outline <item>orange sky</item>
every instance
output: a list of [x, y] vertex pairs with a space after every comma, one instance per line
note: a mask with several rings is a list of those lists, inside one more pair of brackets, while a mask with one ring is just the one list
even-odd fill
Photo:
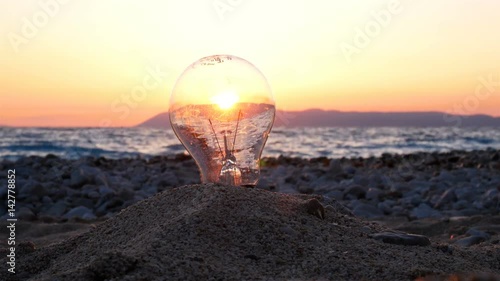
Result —
[[204, 56], [216, 54], [231, 54], [247, 59], [264, 73], [272, 86], [278, 109], [289, 110], [315, 108], [351, 111], [442, 111], [454, 113], [500, 115], [500, 39], [498, 35], [500, 2], [492, 0], [465, 1], [447, 0], [435, 1], [387, 0], [317, 1], [211, 0], [168, 1], [24, 0], [22, 1], [0, 1], [0, 125], [23, 126], [131, 126], [167, 110], [170, 92], [176, 79], [189, 64]]

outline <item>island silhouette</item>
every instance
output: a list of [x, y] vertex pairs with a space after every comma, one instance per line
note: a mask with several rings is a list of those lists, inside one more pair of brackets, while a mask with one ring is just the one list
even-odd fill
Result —
[[[500, 117], [495, 117], [487, 115], [457, 115], [439, 112], [348, 112], [333, 110], [310, 109], [302, 111], [287, 111], [277, 110], [274, 127], [451, 127], [455, 126], [460, 127], [500, 127]], [[169, 125], [169, 112], [163, 112], [137, 125], [139, 127], [163, 128]]]

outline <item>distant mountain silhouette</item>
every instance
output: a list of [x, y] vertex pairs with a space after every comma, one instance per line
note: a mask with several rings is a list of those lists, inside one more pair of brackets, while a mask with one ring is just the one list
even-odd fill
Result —
[[[440, 112], [345, 112], [332, 110], [328, 111], [316, 109], [301, 111], [277, 111], [274, 127], [278, 127], [282, 126], [287, 127], [428, 127], [471, 126], [476, 127], [483, 126], [500, 127], [500, 117], [494, 117], [486, 115], [469, 115], [465, 116], [455, 115], [451, 115]], [[162, 113], [138, 125], [138, 126], [143, 127], [164, 128], [169, 126], [169, 113]]]
[[161, 128], [170, 127], [170, 121], [169, 114], [170, 113], [166, 112], [165, 113], [161, 113], [153, 117], [138, 125], [136, 126], [138, 127], [142, 127]]

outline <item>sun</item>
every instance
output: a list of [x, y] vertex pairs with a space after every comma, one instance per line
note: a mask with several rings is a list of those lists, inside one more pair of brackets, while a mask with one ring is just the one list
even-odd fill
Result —
[[237, 94], [232, 91], [227, 91], [219, 93], [211, 98], [211, 102], [218, 105], [220, 109], [226, 110], [232, 107], [238, 102], [239, 98]]

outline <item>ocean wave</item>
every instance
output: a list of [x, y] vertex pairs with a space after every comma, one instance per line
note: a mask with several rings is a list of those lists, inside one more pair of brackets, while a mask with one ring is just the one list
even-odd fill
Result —
[[[485, 149], [489, 147], [500, 149], [500, 128], [289, 128], [278, 128], [272, 131], [262, 156], [276, 157], [280, 155], [305, 158], [322, 157], [336, 158], [347, 157], [360, 157], [378, 156], [384, 153], [410, 153], [424, 151], [440, 151]], [[115, 158], [142, 157], [176, 154], [185, 152], [184, 148], [175, 136], [172, 131], [146, 128], [108, 128], [104, 129], [92, 128], [0, 128], [0, 158], [15, 159], [19, 157], [32, 155], [41, 156], [52, 154], [65, 158], [74, 159], [87, 156]]]

